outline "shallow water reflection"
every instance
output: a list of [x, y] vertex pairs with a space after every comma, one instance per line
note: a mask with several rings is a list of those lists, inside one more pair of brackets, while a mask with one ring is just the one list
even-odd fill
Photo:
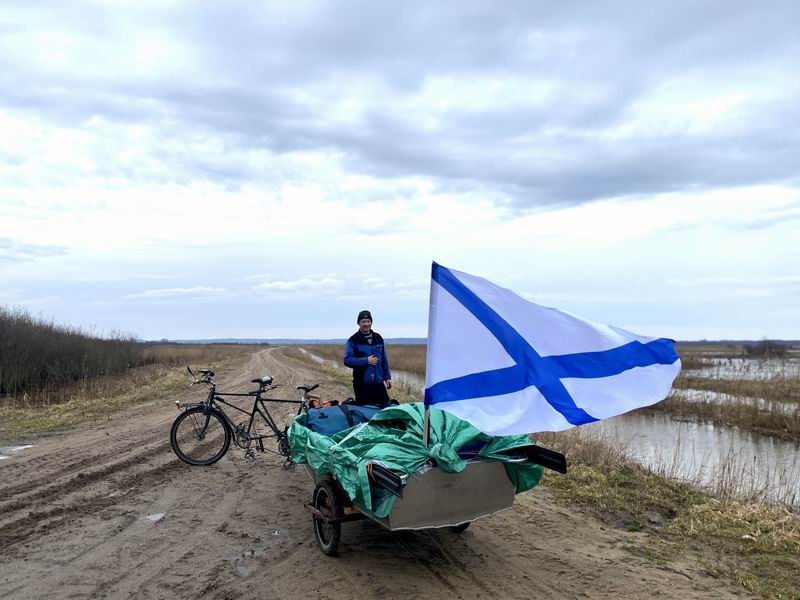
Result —
[[775, 377], [790, 378], [800, 378], [800, 360], [793, 358], [778, 359], [774, 358], [768, 359], [738, 358], [716, 358], [703, 359], [710, 365], [699, 369], [687, 369], [682, 372], [686, 376], [695, 376], [716, 379], [739, 380], [768, 380]]
[[26, 445], [12, 446], [4, 447], [0, 447], [0, 460], [9, 459], [11, 455], [33, 447], [33, 445], [28, 444]]
[[714, 487], [724, 485], [725, 490], [763, 497], [796, 505], [800, 504], [800, 443], [784, 441], [772, 437], [701, 421], [679, 421], [663, 413], [634, 412], [584, 426], [588, 430], [625, 445], [630, 455], [645, 466], [665, 475]]

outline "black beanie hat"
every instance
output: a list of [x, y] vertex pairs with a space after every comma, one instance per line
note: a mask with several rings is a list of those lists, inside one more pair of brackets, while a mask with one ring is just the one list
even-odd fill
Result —
[[357, 323], [361, 321], [363, 319], [368, 319], [371, 321], [373, 320], [370, 311], [366, 310], [363, 310], [358, 313], [357, 322]]

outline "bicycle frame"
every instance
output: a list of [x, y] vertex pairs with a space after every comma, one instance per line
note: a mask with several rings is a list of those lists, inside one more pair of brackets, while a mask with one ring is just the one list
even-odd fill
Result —
[[[262, 394], [273, 389], [278, 386], [244, 393], [216, 392], [216, 383], [211, 380], [199, 380], [194, 383], [203, 383], [209, 387], [207, 399], [200, 403], [178, 404], [180, 408], [190, 408], [196, 406], [205, 406], [204, 414], [208, 414], [211, 410], [215, 410], [223, 417], [233, 436], [235, 444], [241, 448], [246, 449], [252, 441], [256, 441], [257, 447], [260, 452], [265, 452], [263, 440], [273, 438], [280, 440], [285, 434], [278, 426], [265, 404], [268, 402], [298, 405], [297, 414], [300, 414], [306, 405], [305, 393], [302, 400], [293, 400], [262, 397]], [[225, 411], [221, 404], [249, 416], [249, 420], [246, 429], [237, 425]], [[223, 397], [250, 397], [254, 399], [252, 409], [248, 411], [226, 401]], [[251, 435], [257, 413], [262, 419], [272, 433], [261, 435]], [[208, 422], [207, 418], [202, 430], [199, 435], [204, 436]], [[244, 441], [239, 438], [243, 435]]]

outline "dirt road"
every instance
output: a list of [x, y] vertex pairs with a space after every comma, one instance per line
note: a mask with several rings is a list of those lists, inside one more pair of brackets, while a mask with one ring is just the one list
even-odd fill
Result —
[[[591, 517], [556, 505], [543, 487], [518, 496], [515, 509], [481, 520], [460, 535], [447, 531], [389, 533], [370, 521], [345, 524], [339, 558], [324, 557], [314, 545], [310, 517], [301, 504], [309, 500], [313, 486], [302, 470], [284, 471], [281, 457], [264, 453], [252, 464], [235, 448], [219, 463], [209, 468], [189, 467], [176, 459], [168, 446], [169, 427], [177, 412], [169, 397], [133, 407], [101, 423], [32, 441], [35, 446], [0, 462], [0, 598], [350, 598], [583, 598], [740, 598], [738, 590], [703, 573], [697, 564], [658, 566], [623, 547], [646, 547], [646, 534], [609, 529]], [[250, 389], [249, 379], [268, 373], [284, 385], [288, 398], [299, 383], [321, 382], [327, 396], [344, 399], [348, 391], [342, 384], [285, 357], [279, 347], [255, 353], [243, 364], [216, 374], [220, 389]], [[195, 388], [181, 399], [197, 399], [202, 391]]]

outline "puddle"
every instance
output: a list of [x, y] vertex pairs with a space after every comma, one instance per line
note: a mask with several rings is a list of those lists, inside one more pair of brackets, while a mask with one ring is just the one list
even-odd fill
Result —
[[241, 563], [236, 565], [236, 570], [238, 575], [242, 577], [248, 577], [255, 572], [255, 567], [250, 567]]
[[685, 389], [674, 389], [670, 395], [692, 402], [701, 403], [713, 403], [748, 406], [764, 410], [781, 412], [788, 415], [792, 415], [800, 410], [800, 403], [784, 402], [755, 397], [741, 396], [705, 390], [687, 388]]
[[224, 556], [224, 560], [231, 564], [235, 573], [241, 577], [249, 577], [256, 571], [262, 559], [282, 545], [288, 540], [288, 530], [281, 528], [274, 528], [267, 531], [265, 540], [258, 538], [254, 538], [251, 545], [246, 546], [244, 550]]
[[154, 523], [161, 521], [165, 516], [165, 513], [151, 513], [153, 514], [149, 514], [144, 518]]
[[29, 445], [12, 446], [4, 447], [0, 447], [0, 460], [9, 459], [13, 453], [15, 454], [27, 449], [34, 447], [34, 446], [29, 444]]

